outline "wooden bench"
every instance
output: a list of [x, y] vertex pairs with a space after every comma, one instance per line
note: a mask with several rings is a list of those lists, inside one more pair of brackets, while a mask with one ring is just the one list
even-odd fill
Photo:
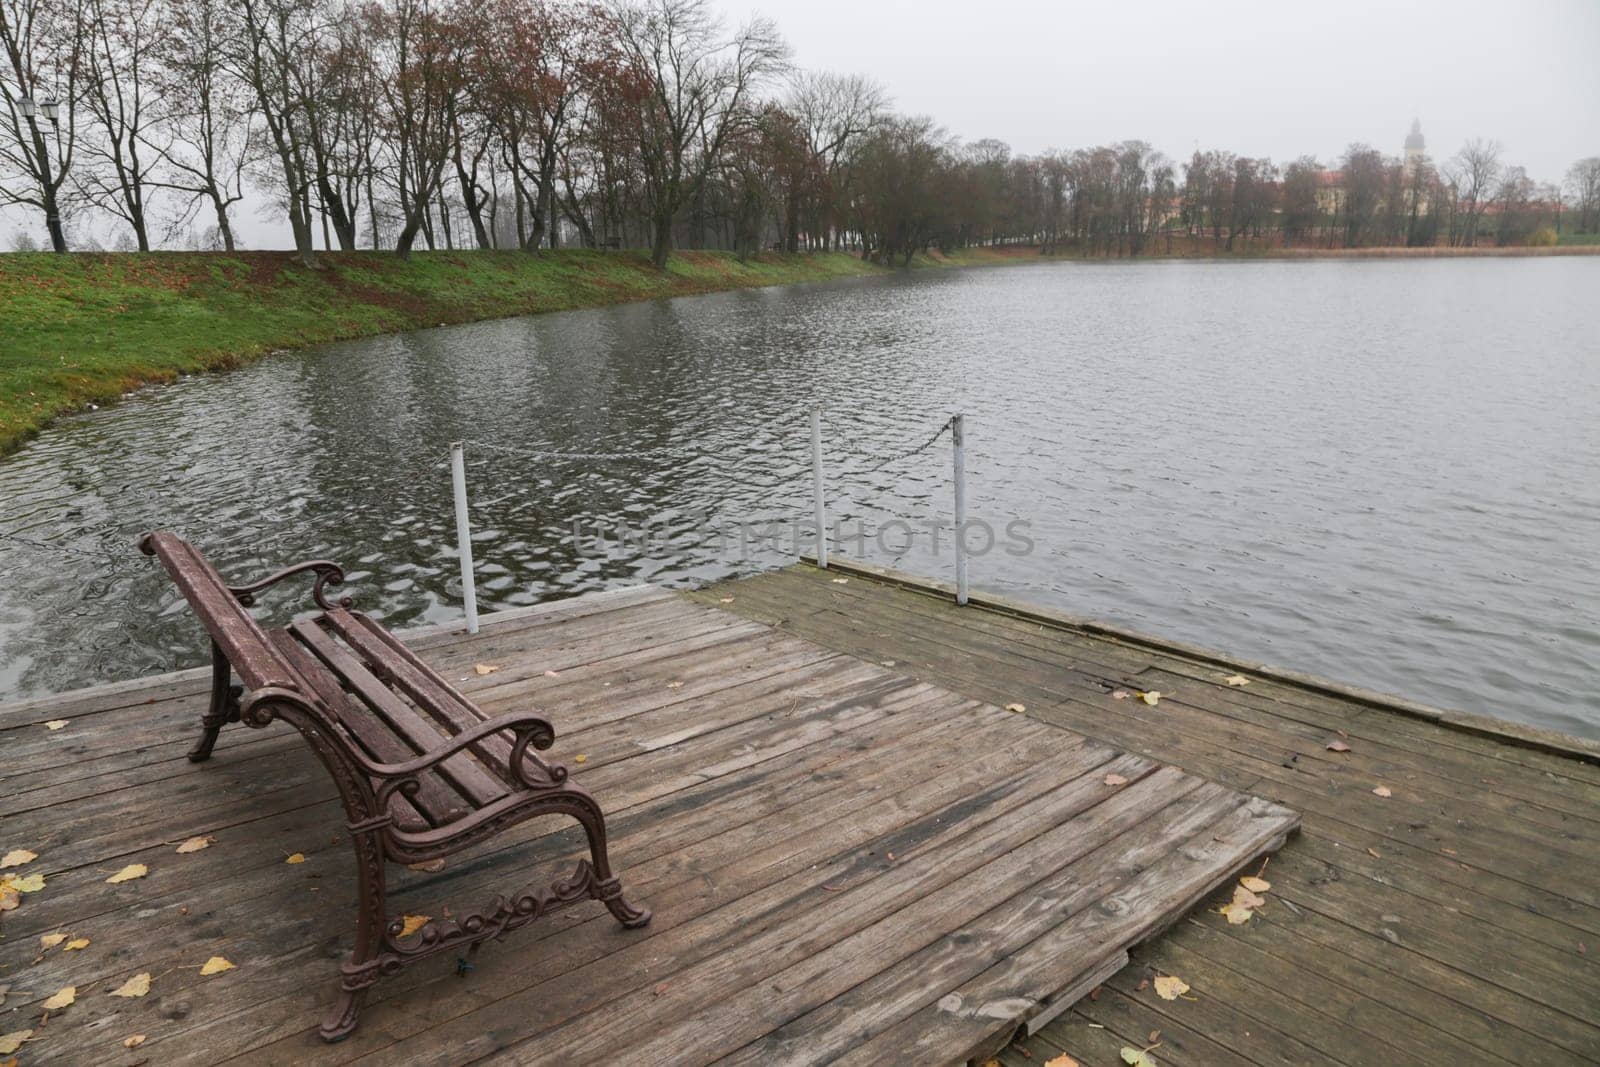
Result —
[[[339, 566], [322, 560], [295, 565], [248, 585], [230, 586], [193, 546], [169, 531], [142, 537], [140, 549], [158, 558], [212, 638], [213, 685], [200, 740], [188, 756], [195, 763], [208, 759], [224, 724], [235, 721], [260, 728], [282, 719], [301, 733], [337, 783], [355, 848], [360, 883], [355, 945], [343, 967], [338, 997], [319, 1029], [324, 1040], [337, 1041], [355, 1030], [364, 993], [376, 981], [415, 961], [448, 951], [475, 952], [479, 945], [568, 904], [597, 899], [627, 928], [643, 927], [651, 914], [628, 903], [608, 863], [604, 816], [596, 800], [569, 778], [567, 768], [537, 755], [554, 743], [553, 726], [538, 714], [521, 712], [490, 718], [379, 624], [351, 607], [349, 597], [330, 604], [326, 589], [344, 582]], [[385, 863], [423, 864], [458, 852], [529, 818], [551, 814], [570, 815], [584, 828], [590, 853], [569, 879], [496, 898], [487, 909], [431, 922], [408, 934], [386, 908]], [[264, 629], [248, 611], [257, 593], [294, 575], [314, 575], [311, 597], [320, 612], [279, 629]]]

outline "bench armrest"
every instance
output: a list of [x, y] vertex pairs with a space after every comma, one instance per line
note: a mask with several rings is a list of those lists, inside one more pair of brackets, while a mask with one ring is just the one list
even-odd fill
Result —
[[523, 712], [490, 719], [456, 735], [430, 751], [407, 761], [396, 763], [373, 763], [352, 746], [351, 755], [367, 774], [378, 782], [378, 810], [386, 812], [389, 799], [397, 791], [410, 797], [420, 788], [419, 776], [425, 771], [436, 768], [447, 759], [500, 732], [511, 731], [514, 736], [508, 762], [509, 778], [524, 789], [540, 790], [562, 785], [569, 775], [565, 765], [545, 761], [529, 749], [548, 749], [554, 742], [554, 729], [547, 719], [533, 713]]
[[[344, 573], [340, 566], [329, 560], [312, 560], [282, 569], [256, 582], [239, 586], [228, 586], [228, 591], [245, 607], [254, 605], [254, 594], [298, 574], [310, 572], [316, 575], [311, 594], [315, 604], [324, 611], [333, 610], [325, 595], [325, 587], [343, 585]], [[339, 606], [349, 608], [354, 603], [349, 596], [339, 599]]]

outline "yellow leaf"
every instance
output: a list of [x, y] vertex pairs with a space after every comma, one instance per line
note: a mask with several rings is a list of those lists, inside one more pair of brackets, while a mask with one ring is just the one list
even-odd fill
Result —
[[1153, 706], [1158, 705], [1162, 695], [1160, 691], [1146, 691], [1139, 694], [1141, 700], [1148, 705]]
[[417, 915], [404, 915], [402, 928], [399, 936], [407, 937], [419, 930], [430, 921], [430, 917]]
[[106, 880], [109, 884], [116, 884], [144, 877], [149, 872], [145, 864], [130, 864], [119, 871], [114, 875]]
[[215, 840], [213, 836], [203, 835], [187, 839], [178, 846], [175, 851], [180, 854], [186, 854], [196, 852], [206, 848]]
[[42, 1008], [47, 1011], [54, 1011], [63, 1009], [75, 1003], [75, 987], [69, 986], [63, 988], [43, 1002]]
[[1249, 679], [1236, 674], [1227, 677], [1225, 680], [1227, 685], [1231, 687], [1245, 686], [1249, 684]]
[[30, 1028], [0, 1035], [0, 1055], [8, 1055], [15, 1052], [30, 1038], [33, 1032]]
[[68, 935], [64, 933], [53, 933], [40, 936], [41, 949], [48, 949], [60, 944], [67, 939]]
[[1069, 1055], [1063, 1054], [1046, 1061], [1044, 1067], [1080, 1067], [1079, 1061]]
[[1128, 780], [1126, 777], [1113, 773], [1108, 773], [1104, 778], [1104, 784], [1111, 787], [1118, 787], [1127, 784]]
[[1005, 710], [1012, 712], [1021, 713], [1026, 711], [1025, 705], [1018, 703], [1010, 703], [1005, 706]]
[[1249, 909], [1254, 909], [1263, 906], [1266, 902], [1265, 898], [1255, 893], [1242, 885], [1235, 887], [1232, 904]]
[[580, 764], [585, 763], [588, 758], [586, 754], [579, 754], [574, 757], [574, 761]]
[[77, 938], [68, 942], [62, 951], [67, 951], [80, 950], [87, 947], [91, 943], [89, 938]]
[[734, 602], [735, 598], [730, 596], [731, 597], [727, 597], [719, 598], [719, 603], [728, 604]]
[[667, 684], [667, 688], [674, 690], [681, 689], [684, 684], [682, 681], [674, 681]]
[[407, 865], [408, 869], [421, 872], [432, 873], [442, 870], [445, 865], [444, 859], [436, 859]]
[[297, 852], [287, 856], [284, 862], [291, 865], [301, 864], [306, 862], [306, 857], [301, 853]]
[[833, 584], [847, 584], [849, 580], [848, 578], [835, 578], [831, 580]]
[[203, 977], [234, 969], [235, 965], [223, 957], [213, 956], [202, 966], [200, 973]]
[[37, 853], [24, 849], [17, 849], [7, 852], [0, 860], [0, 869], [20, 866], [30, 862], [37, 858]]
[[1150, 1057], [1147, 1051], [1124, 1045], [1120, 1050], [1121, 1059], [1131, 1067], [1157, 1067], [1156, 1061]]
[[495, 665], [479, 663], [474, 665], [474, 670], [478, 676], [483, 676], [492, 673], [501, 669], [499, 665]]
[[150, 991], [152, 976], [149, 972], [144, 972], [131, 977], [116, 989], [111, 991], [110, 995], [123, 998], [132, 998], [143, 997]]
[[20, 896], [17, 891], [8, 886], [0, 886], [0, 912], [13, 910], [20, 904]]
[[1189, 985], [1180, 978], [1172, 975], [1157, 976], [1153, 983], [1157, 994], [1164, 1000], [1175, 1000], [1181, 995], [1189, 991]]
[[1374, 788], [1372, 792], [1380, 798], [1388, 798], [1392, 796], [1392, 792], [1388, 787], [1380, 785]]
[[42, 874], [35, 874], [24, 877], [17, 877], [7, 876], [3, 884], [19, 893], [28, 893], [37, 892], [43, 889], [45, 885], [45, 880]]
[[61, 729], [70, 724], [69, 720], [51, 720], [44, 724], [49, 731], [56, 731]]
[[1251, 908], [1237, 902], [1233, 902], [1220, 909], [1230, 925], [1240, 925], [1248, 923], [1253, 914]]
[[1254, 876], [1246, 876], [1239, 879], [1239, 884], [1245, 888], [1255, 893], [1264, 893], [1270, 890], [1271, 884], [1265, 880]]
[[146, 1039], [146, 1035], [142, 1034], [134, 1034], [124, 1039], [123, 1044], [124, 1048], [135, 1048], [142, 1044]]

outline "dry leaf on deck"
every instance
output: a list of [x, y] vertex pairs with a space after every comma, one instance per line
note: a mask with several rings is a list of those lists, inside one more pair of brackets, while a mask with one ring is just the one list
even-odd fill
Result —
[[146, 971], [131, 977], [116, 989], [111, 991], [109, 995], [124, 998], [136, 998], [145, 996], [151, 989], [152, 975]]
[[200, 975], [205, 976], [216, 974], [227, 970], [234, 969], [235, 965], [224, 957], [213, 956], [200, 968]]
[[1010, 703], [1005, 706], [1005, 710], [1012, 712], [1021, 713], [1026, 711], [1025, 705], [1018, 703]]
[[50, 720], [44, 724], [49, 731], [56, 731], [61, 729], [69, 724], [70, 720]]
[[91, 942], [89, 938], [77, 938], [67, 942], [63, 951], [69, 951], [80, 950], [89, 946]]
[[60, 944], [67, 939], [68, 935], [64, 933], [54, 933], [40, 936], [41, 950], [52, 948]]
[[442, 859], [435, 859], [423, 862], [408, 864], [407, 866], [410, 870], [428, 873], [435, 873], [445, 868], [445, 861]]
[[1351, 747], [1345, 742], [1341, 740], [1334, 740], [1327, 743], [1325, 747], [1328, 751], [1339, 752], [1343, 753], [1351, 751]]
[[1131, 1067], [1157, 1067], [1156, 1061], [1148, 1055], [1147, 1051], [1124, 1045], [1120, 1050], [1122, 1060]]
[[181, 843], [176, 849], [176, 853], [185, 854], [196, 852], [206, 848], [215, 840], [213, 836], [203, 835], [190, 838]]
[[45, 1011], [55, 1011], [63, 1009], [75, 1003], [75, 987], [69, 986], [63, 988], [43, 1002], [42, 1006]]
[[1114, 700], [1122, 700], [1128, 698], [1130, 694], [1125, 690], [1120, 689], [1112, 691], [1111, 695]]
[[1069, 1055], [1063, 1054], [1046, 1061], [1044, 1067], [1081, 1067], [1079, 1061]]
[[1238, 902], [1233, 902], [1220, 909], [1220, 913], [1225, 917], [1230, 925], [1240, 925], [1248, 923], [1253, 914], [1252, 909]]
[[110, 884], [116, 884], [144, 877], [148, 872], [147, 866], [143, 864], [131, 864], [126, 866], [105, 881]]
[[1372, 793], [1382, 798], [1388, 798], [1392, 796], [1392, 794], [1388, 787], [1380, 785], [1376, 787], [1372, 790]]
[[142, 1044], [146, 1039], [146, 1035], [142, 1034], [134, 1034], [124, 1039], [123, 1046], [130, 1049], [135, 1048]]
[[849, 580], [848, 578], [835, 578], [831, 580], [833, 584], [847, 584]]
[[733, 603], [735, 599], [734, 597], [724, 597], [719, 599], [719, 603], [728, 604]]
[[6, 876], [1, 884], [19, 893], [30, 893], [37, 892], [43, 889], [45, 885], [45, 880], [43, 874], [36, 874], [24, 877]]
[[29, 850], [23, 849], [15, 849], [6, 853], [0, 860], [0, 869], [20, 866], [30, 862], [37, 858], [37, 854]]
[[1245, 686], [1249, 684], [1249, 679], [1237, 674], [1226, 677], [1225, 681], [1227, 685], [1231, 687]]
[[33, 1029], [24, 1029], [0, 1035], [0, 1055], [8, 1055], [17, 1051], [33, 1034]]
[[8, 886], [0, 887], [0, 912], [14, 910], [20, 903], [20, 894]]
[[1109, 773], [1104, 778], [1104, 785], [1112, 787], [1117, 787], [1127, 784], [1128, 780], [1126, 777], [1113, 773]]
[[412, 915], [404, 915], [402, 926], [399, 936], [408, 937], [431, 921], [430, 916]]
[[1154, 982], [1155, 991], [1164, 1000], [1175, 1000], [1190, 989], [1189, 985], [1180, 978], [1173, 975], [1157, 976]]
[[306, 862], [306, 858], [303, 853], [296, 852], [286, 857], [284, 862], [291, 865], [300, 864]]
[[1153, 706], [1157, 706], [1163, 694], [1159, 691], [1143, 691], [1138, 694], [1141, 700], [1148, 705]]
[[580, 764], [585, 763], [588, 758], [586, 754], [579, 754], [574, 757], [574, 761]]
[[1255, 893], [1264, 893], [1270, 890], [1271, 884], [1265, 880], [1254, 876], [1246, 876], [1239, 879], [1239, 884], [1245, 888]]
[[1248, 909], [1254, 909], [1262, 906], [1266, 903], [1266, 899], [1242, 885], [1235, 887], [1232, 903]]
[[477, 675], [482, 676], [492, 673], [501, 669], [499, 665], [495, 665], [479, 663], [474, 665], [474, 670]]

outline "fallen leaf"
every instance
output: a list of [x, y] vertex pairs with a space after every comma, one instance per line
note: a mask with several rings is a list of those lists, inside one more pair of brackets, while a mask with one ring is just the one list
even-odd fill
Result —
[[1239, 881], [1240, 885], [1254, 893], [1264, 893], [1270, 890], [1271, 884], [1265, 880], [1255, 876], [1244, 876]]
[[832, 578], [832, 584], [847, 584], [849, 580], [848, 578]]
[[18, 893], [28, 893], [37, 892], [43, 889], [45, 885], [45, 880], [43, 874], [36, 874], [24, 877], [6, 876], [2, 884]]
[[61, 989], [43, 1002], [42, 1006], [45, 1011], [54, 1011], [63, 1009], [75, 1003], [75, 987], [69, 986]]
[[1341, 740], [1333, 740], [1326, 744], [1325, 748], [1330, 751], [1343, 753], [1351, 751], [1351, 747], [1345, 742]]
[[40, 936], [41, 949], [47, 949], [52, 948], [66, 940], [68, 935], [64, 933], [53, 933]]
[[[1044, 1067], [1081, 1067], [1079, 1061], [1069, 1055], [1064, 1054], [1045, 1061]], [[998, 1061], [989, 1061], [996, 1063], [998, 1066]]]
[[1130, 1067], [1157, 1067], [1156, 1061], [1148, 1055], [1147, 1051], [1124, 1045], [1120, 1050], [1121, 1058]]
[[1112, 691], [1111, 695], [1114, 700], [1122, 700], [1128, 698], [1130, 694], [1125, 690], [1120, 689]]
[[495, 665], [479, 663], [474, 665], [474, 670], [478, 676], [483, 676], [492, 673], [501, 669], [499, 665]]
[[1242, 907], [1259, 907], [1267, 902], [1267, 897], [1259, 896], [1243, 886], [1234, 886], [1234, 904], [1242, 905]]
[[14, 910], [20, 903], [20, 896], [17, 891], [9, 887], [10, 886], [0, 887], [0, 912]]
[[1381, 856], [1377, 850], [1369, 846], [1366, 850], [1373, 858], [1381, 859]]
[[179, 845], [175, 851], [180, 854], [186, 854], [196, 852], [206, 848], [215, 840], [212, 836], [204, 835], [189, 838]]
[[407, 865], [408, 869], [421, 872], [430, 873], [434, 873], [443, 869], [446, 862], [442, 859], [435, 859], [433, 860]]
[[15, 1052], [30, 1038], [33, 1032], [30, 1028], [0, 1035], [0, 1054], [8, 1055]]
[[1230, 925], [1240, 925], [1248, 923], [1253, 914], [1252, 908], [1234, 901], [1220, 909], [1220, 913], [1225, 917]]
[[109, 995], [124, 998], [136, 998], [145, 996], [151, 989], [152, 974], [144, 972], [131, 977], [120, 986], [112, 991]]
[[16, 849], [8, 852], [0, 860], [0, 869], [20, 866], [30, 862], [37, 858], [37, 854], [29, 850], [23, 849]]
[[674, 681], [667, 683], [666, 687], [669, 689], [676, 690], [682, 688], [684, 684], [682, 681]]
[[587, 754], [579, 754], [574, 757], [574, 762], [581, 764], [586, 762], [587, 758]]
[[1018, 703], [1012, 703], [1005, 705], [1005, 710], [1012, 712], [1021, 713], [1026, 711], [1025, 705]]
[[1162, 999], [1170, 1001], [1175, 1000], [1190, 989], [1189, 985], [1180, 978], [1173, 975], [1163, 975], [1155, 978], [1154, 983], [1155, 990]]
[[1380, 785], [1376, 787], [1372, 790], [1373, 794], [1382, 798], [1388, 798], [1392, 796], [1392, 793], [1388, 787]]
[[719, 603], [728, 604], [733, 603], [735, 599], [734, 597], [724, 597], [719, 599]]
[[70, 724], [70, 720], [51, 720], [44, 724], [49, 731], [56, 731], [61, 729]]
[[87, 938], [77, 938], [68, 942], [62, 951], [69, 951], [80, 950], [87, 947], [92, 942]]
[[1149, 978], [1141, 978], [1139, 982], [1136, 985], [1135, 992], [1141, 992], [1148, 988], [1150, 984]]
[[1243, 676], [1235, 674], [1227, 677], [1225, 680], [1227, 685], [1231, 687], [1235, 687], [1244, 686], [1249, 684], [1249, 680]]
[[201, 967], [200, 973], [203, 977], [223, 972], [235, 968], [235, 965], [224, 957], [213, 956]]
[[1128, 780], [1126, 777], [1113, 773], [1108, 773], [1104, 778], [1104, 785], [1112, 787], [1118, 787], [1127, 784]]
[[142, 1034], [134, 1034], [124, 1039], [123, 1044], [124, 1048], [135, 1048], [142, 1044], [146, 1039], [146, 1035]]
[[558, 672], [552, 669], [548, 669], [543, 672], [545, 677], [557, 677], [559, 676]]
[[147, 866], [143, 864], [131, 864], [126, 866], [105, 881], [110, 884], [116, 884], [144, 877], [148, 872]]
[[1153, 1029], [1147, 1035], [1147, 1044], [1153, 1046], [1159, 1043], [1161, 1032], [1159, 1029]]
[[416, 915], [404, 915], [402, 927], [399, 936], [408, 937], [431, 921], [431, 917]]
[[1160, 691], [1145, 691], [1138, 694], [1141, 700], [1149, 706], [1154, 706], [1158, 705], [1162, 695]]
[[292, 865], [306, 863], [306, 858], [303, 853], [296, 852], [286, 857], [284, 863]]

